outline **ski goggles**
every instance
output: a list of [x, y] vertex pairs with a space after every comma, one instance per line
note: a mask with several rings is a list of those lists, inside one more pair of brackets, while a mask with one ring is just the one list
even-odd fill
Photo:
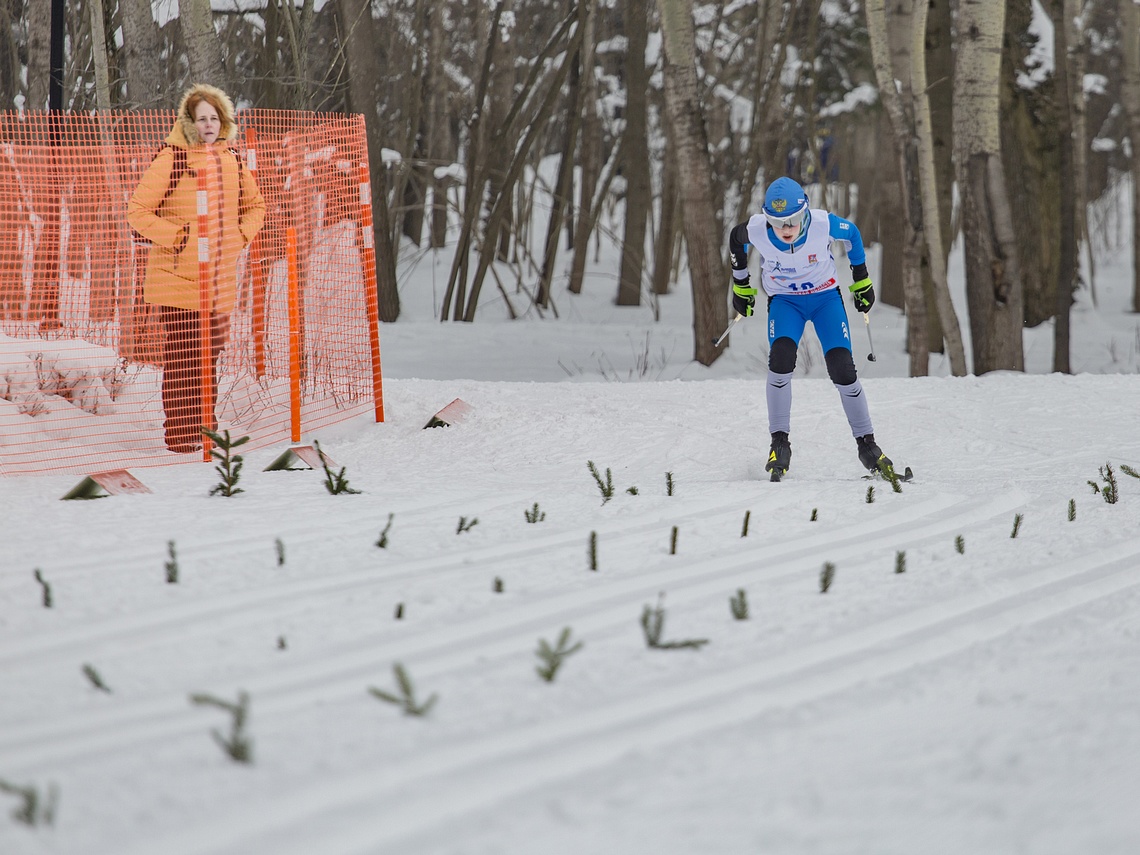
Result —
[[791, 227], [795, 228], [801, 226], [805, 219], [807, 211], [807, 206], [794, 213], [784, 216], [778, 216], [765, 211], [764, 215], [767, 221], [773, 228], [777, 229]]

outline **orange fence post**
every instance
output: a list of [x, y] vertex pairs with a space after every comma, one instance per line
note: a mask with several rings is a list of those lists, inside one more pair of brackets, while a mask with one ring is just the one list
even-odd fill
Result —
[[[196, 199], [197, 207], [199, 312], [200, 375], [201, 426], [212, 425], [213, 401], [213, 385], [211, 381], [211, 344], [212, 324], [210, 320], [210, 287], [209, 274], [210, 248], [208, 234], [208, 206], [207, 169], [198, 170]], [[202, 433], [203, 463], [211, 460], [211, 439]]]
[[291, 225], [286, 232], [288, 279], [289, 356], [290, 376], [290, 398], [291, 436], [293, 442], [299, 442], [301, 438], [301, 389], [300, 314], [296, 230]]
[[359, 168], [360, 182], [361, 220], [362, 242], [362, 256], [371, 352], [371, 362], [375, 415], [375, 422], [384, 422], [383, 394], [379, 339], [378, 298], [371, 198], [371, 187], [368, 164], [364, 163]]
[[[265, 279], [262, 264], [262, 242], [259, 234], [250, 244], [249, 259], [252, 275], [251, 314], [251, 331], [253, 338], [256, 376], [261, 380], [265, 375]], [[256, 181], [257, 170], [257, 149], [256, 132], [254, 128], [250, 127], [245, 131], [247, 168]]]

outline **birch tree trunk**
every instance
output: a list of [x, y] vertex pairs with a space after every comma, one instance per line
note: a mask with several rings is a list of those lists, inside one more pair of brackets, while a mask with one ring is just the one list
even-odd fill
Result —
[[109, 112], [111, 108], [106, 35], [106, 29], [104, 23], [104, 10], [102, 0], [88, 0], [90, 17], [92, 58], [95, 72], [97, 103], [98, 109], [103, 112]]
[[221, 42], [215, 29], [211, 0], [178, 0], [179, 10], [179, 23], [183, 38], [192, 83], [204, 83], [216, 86], [228, 92], [228, 83], [221, 51]]
[[24, 107], [24, 111], [43, 111], [48, 109], [50, 69], [51, 0], [37, 0], [28, 4], [27, 13], [27, 69]]
[[[923, 238], [922, 204], [919, 198], [918, 175], [918, 154], [914, 139], [913, 121], [907, 114], [905, 104], [896, 86], [896, 75], [891, 50], [884, 0], [870, 0], [865, 9], [873, 60], [880, 97], [889, 120], [904, 214], [902, 248], [903, 286], [907, 317], [907, 343], [910, 377], [928, 375], [929, 352], [925, 295], [922, 290], [921, 249]], [[915, 57], [915, 64], [925, 60], [921, 57]], [[909, 94], [909, 83], [905, 90]]]
[[727, 298], [728, 278], [721, 249], [721, 235], [712, 193], [713, 182], [706, 131], [700, 106], [696, 66], [692, 0], [657, 0], [662, 23], [666, 112], [673, 127], [682, 203], [682, 218], [691, 275], [695, 341], [694, 358], [703, 365], [711, 365], [724, 350], [711, 345], [727, 323]]
[[1011, 225], [1012, 211], [1009, 204], [1000, 152], [999, 117], [999, 77], [1005, 5], [987, 0], [961, 0], [958, 7], [954, 110], [955, 159], [961, 203], [968, 305], [972, 337], [973, 367], [976, 375], [995, 370], [1024, 370], [1022, 285], [1018, 256]]
[[601, 124], [598, 112], [597, 96], [598, 88], [596, 70], [596, 3], [584, 3], [582, 54], [579, 85], [582, 93], [582, 126], [579, 147], [579, 163], [580, 175], [577, 204], [575, 210], [575, 237], [568, 290], [572, 293], [581, 293], [589, 242], [595, 219], [591, 207], [598, 181], [601, 151]]
[[1122, 86], [1122, 100], [1127, 111], [1131, 154], [1132, 218], [1132, 233], [1133, 255], [1132, 261], [1133, 283], [1132, 312], [1140, 313], [1140, 5], [1131, 0], [1119, 0], [1122, 41], [1121, 48], [1123, 77]]
[[963, 343], [957, 315], [950, 297], [947, 275], [947, 256], [942, 242], [944, 233], [941, 221], [940, 198], [950, 196], [950, 187], [938, 188], [934, 141], [929, 104], [924, 47], [927, 27], [927, 0], [915, 0], [915, 11], [912, 25], [913, 53], [911, 69], [920, 188], [918, 193], [922, 206], [923, 233], [926, 243], [937, 313], [953, 376], [966, 376], [967, 369]]
[[1060, 209], [1059, 259], [1054, 297], [1054, 344], [1053, 367], [1054, 372], [1070, 373], [1070, 312], [1077, 271], [1077, 239], [1079, 200], [1083, 194], [1080, 188], [1081, 178], [1078, 170], [1076, 149], [1080, 147], [1074, 124], [1073, 88], [1070, 82], [1069, 47], [1067, 43], [1073, 29], [1066, 25], [1065, 18], [1069, 11], [1070, 0], [1054, 3], [1054, 55], [1057, 59], [1054, 71], [1054, 84], [1059, 143], [1060, 169], [1060, 191], [1057, 203]]
[[124, 107], [139, 109], [155, 109], [173, 106], [166, 90], [167, 77], [161, 66], [161, 50], [158, 27], [153, 16], [151, 0], [119, 0], [119, 4], [123, 33], [123, 45], [122, 52], [125, 70], [127, 97]]

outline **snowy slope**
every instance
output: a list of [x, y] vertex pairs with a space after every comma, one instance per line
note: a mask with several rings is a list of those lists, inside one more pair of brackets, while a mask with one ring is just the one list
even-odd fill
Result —
[[[206, 465], [145, 471], [152, 495], [59, 503], [74, 478], [0, 479], [4, 553], [0, 584], [0, 781], [60, 791], [54, 827], [0, 821], [0, 853], [164, 853], [899, 852], [1137, 852], [1140, 824], [1134, 816], [1140, 741], [1140, 481], [1118, 473], [1119, 503], [1108, 505], [1086, 484], [1107, 461], [1140, 469], [1140, 376], [998, 376], [866, 381], [882, 447], [917, 475], [901, 492], [863, 480], [834, 389], [825, 380], [797, 380], [791, 475], [779, 485], [762, 478], [766, 435], [762, 383], [750, 379], [631, 384], [389, 380], [386, 424], [352, 423], [319, 438], [360, 495], [328, 495], [317, 472], [262, 472], [273, 452], [250, 454], [236, 498], [207, 496], [217, 477]], [[226, 712], [188, 702], [196, 691], [232, 701], [247, 690], [254, 763], [234, 764], [212, 740], [210, 729], [229, 730]], [[393, 691], [393, 663], [405, 665], [420, 698], [439, 696], [427, 718], [408, 717], [369, 694], [369, 686]], [[534, 673], [536, 644], [568, 627], [584, 645], [548, 685]], [[709, 639], [700, 650], [647, 650], [638, 616], [664, 592], [667, 640]], [[475, 407], [468, 420], [449, 428], [421, 430], [432, 413], [457, 396]], [[604, 504], [586, 461], [612, 472], [616, 495]], [[739, 588], [748, 592], [750, 619], [734, 621], [727, 601]], [[175, 541], [180, 582], [164, 582], [168, 540]], [[33, 567], [53, 586], [53, 608], [43, 609]], [[91, 663], [112, 691], [98, 692], [79, 670]], [[823, 562], [837, 567], [830, 592], [818, 591]], [[598, 571], [588, 569], [589, 533], [597, 533]], [[523, 514], [537, 502], [546, 519], [530, 525]], [[392, 514], [387, 548], [374, 545]]]

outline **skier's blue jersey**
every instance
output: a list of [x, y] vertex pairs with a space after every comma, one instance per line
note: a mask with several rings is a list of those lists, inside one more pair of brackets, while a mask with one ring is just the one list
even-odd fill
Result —
[[854, 268], [865, 264], [866, 256], [860, 232], [852, 222], [822, 209], [812, 209], [799, 236], [791, 245], [780, 241], [762, 214], [753, 215], [748, 221], [733, 228], [730, 234], [730, 255], [734, 279], [741, 281], [748, 280], [747, 253], [750, 246], [756, 246], [761, 257], [761, 278], [763, 290], [770, 296], [817, 293], [837, 286], [837, 272], [831, 248], [833, 241], [841, 241], [846, 249], [849, 261]]

